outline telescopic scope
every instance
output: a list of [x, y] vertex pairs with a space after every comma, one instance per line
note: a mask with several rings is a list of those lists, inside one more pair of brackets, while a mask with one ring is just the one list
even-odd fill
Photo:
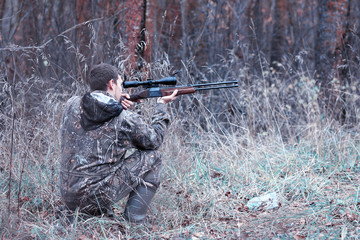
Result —
[[123, 87], [126, 88], [128, 88], [142, 86], [146, 88], [155, 87], [158, 85], [162, 84], [163, 85], [176, 85], [177, 82], [176, 77], [167, 77], [157, 80], [138, 81], [126, 81], [123, 83]]

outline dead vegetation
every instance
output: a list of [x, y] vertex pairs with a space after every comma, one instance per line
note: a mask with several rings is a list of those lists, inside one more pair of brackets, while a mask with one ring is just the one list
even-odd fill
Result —
[[[336, 76], [330, 81], [340, 88], [332, 91], [334, 103], [341, 103], [341, 119], [333, 118], [334, 114], [323, 97], [315, 78], [311, 49], [298, 46], [297, 54], [283, 54], [282, 63], [269, 63], [262, 51], [268, 42], [266, 38], [257, 40], [256, 31], [250, 33], [257, 43], [251, 45], [242, 38], [228, 47], [210, 51], [200, 48], [192, 38], [200, 27], [210, 31], [194, 20], [193, 35], [184, 33], [183, 39], [190, 47], [182, 46], [181, 67], [173, 67], [170, 54], [180, 50], [168, 42], [166, 52], [160, 47], [156, 49], [156, 59], [152, 62], [142, 62], [142, 72], [134, 73], [128, 69], [132, 61], [122, 37], [113, 38], [111, 30], [103, 35], [97, 34], [102, 28], [109, 29], [116, 23], [112, 17], [94, 20], [57, 32], [64, 33], [42, 41], [41, 48], [10, 45], [0, 50], [6, 60], [0, 64], [0, 233], [1, 239], [360, 239], [359, 193], [360, 155], [359, 115], [359, 60], [350, 59], [341, 67], [348, 68], [347, 79], [339, 85]], [[125, 221], [99, 217], [77, 215], [75, 223], [68, 226], [55, 217], [55, 208], [60, 205], [58, 184], [60, 145], [58, 137], [63, 105], [72, 95], [81, 95], [87, 91], [86, 76], [88, 69], [94, 61], [93, 57], [113, 63], [121, 69], [133, 73], [128, 77], [160, 78], [182, 69], [179, 85], [191, 83], [239, 80], [239, 88], [183, 96], [169, 106], [173, 120], [161, 150], [165, 165], [161, 186], [150, 208], [146, 226], [131, 226]], [[269, 192], [276, 192], [281, 205], [276, 209], [251, 211], [246, 206], [248, 200]], [[137, 106], [135, 110], [147, 117], [151, 114], [152, 99]], [[124, 206], [125, 198], [113, 208], [119, 217]], [[359, 38], [354, 29], [355, 44], [350, 49], [355, 53], [359, 48]], [[251, 7], [255, 2], [249, 2], [252, 14], [261, 9]], [[212, 43], [210, 35], [199, 42]], [[75, 43], [76, 33], [83, 43]], [[206, 53], [199, 62], [195, 56]], [[213, 8], [216, 1], [210, 1]], [[209, 65], [204, 59], [211, 59]], [[307, 30], [303, 29], [297, 36]]]
[[[4, 239], [24, 239], [28, 238], [45, 239], [185, 239], [258, 239], [262, 238], [279, 239], [349, 238], [357, 239], [359, 235], [359, 170], [359, 140], [358, 125], [356, 121], [343, 125], [326, 117], [319, 106], [316, 87], [312, 79], [304, 72], [298, 74], [291, 83], [265, 72], [274, 84], [269, 85], [267, 78], [253, 78], [247, 83], [243, 80], [239, 89], [218, 93], [198, 94], [182, 97], [170, 107], [173, 121], [161, 150], [165, 164], [162, 185], [151, 207], [147, 226], [131, 226], [124, 221], [118, 221], [104, 217], [78, 216], [75, 224], [63, 226], [60, 220], [55, 218], [55, 209], [60, 203], [57, 185], [58, 178], [59, 146], [58, 133], [64, 101], [73, 94], [86, 91], [85, 86], [75, 85], [72, 92], [59, 93], [53, 88], [44, 97], [35, 116], [25, 112], [25, 100], [20, 97], [10, 103], [2, 114], [1, 159], [0, 163], [1, 213], [0, 232]], [[247, 200], [268, 192], [277, 192], [281, 203], [278, 209], [251, 211], [246, 207]], [[149, 100], [136, 108], [145, 115], [150, 114], [146, 110], [153, 104]], [[349, 104], [356, 111], [358, 95], [352, 93]], [[124, 200], [113, 208], [119, 216], [123, 210]], [[244, 68], [235, 73], [249, 79]], [[159, 67], [170, 67], [153, 63], [153, 69], [159, 71]]]

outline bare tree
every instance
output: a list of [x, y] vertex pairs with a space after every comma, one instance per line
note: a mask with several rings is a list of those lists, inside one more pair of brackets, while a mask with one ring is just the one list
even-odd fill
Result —
[[271, 42], [270, 59], [270, 64], [274, 69], [278, 70], [280, 69], [278, 64], [282, 62], [282, 57], [285, 52], [286, 36], [286, 31], [289, 24], [288, 11], [288, 0], [276, 0], [274, 10], [274, 23]]
[[315, 57], [315, 65], [317, 73], [318, 84], [320, 85], [322, 93], [322, 99], [327, 113], [339, 119], [343, 117], [343, 99], [341, 96], [341, 87], [345, 80], [339, 70], [342, 64], [344, 47], [346, 43], [344, 41], [349, 19], [349, 0], [319, 0], [318, 14], [319, 18], [317, 33]]
[[2, 4], [3, 13], [2, 14], [1, 29], [3, 34], [2, 35], [3, 41], [7, 42], [11, 42], [13, 38], [16, 31], [16, 28], [19, 26], [21, 17], [20, 18], [19, 10], [20, 6], [19, 0], [13, 0], [15, 1], [9, 0], [5, 0]]

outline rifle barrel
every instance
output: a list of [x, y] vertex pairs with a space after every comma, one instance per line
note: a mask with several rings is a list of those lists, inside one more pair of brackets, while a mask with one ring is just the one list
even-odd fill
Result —
[[[224, 85], [235, 84], [237, 85], [238, 81], [230, 81], [226, 82], [222, 82], [212, 83], [196, 84], [190, 86], [197, 87], [209, 86], [218, 85]], [[234, 86], [236, 85], [232, 85]]]
[[204, 90], [219, 89], [224, 88], [229, 88], [238, 87], [238, 84], [234, 85], [223, 86], [213, 87], [208, 87], [202, 88], [204, 87], [196, 88], [198, 87], [193, 88], [197, 91], [202, 90]]

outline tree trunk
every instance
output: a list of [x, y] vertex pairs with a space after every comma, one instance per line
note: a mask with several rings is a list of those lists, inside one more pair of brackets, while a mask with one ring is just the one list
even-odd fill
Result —
[[320, 98], [322, 107], [326, 114], [333, 117], [338, 120], [342, 119], [344, 114], [343, 109], [344, 103], [341, 94], [341, 87], [345, 80], [343, 74], [340, 73], [339, 66], [343, 64], [342, 62], [345, 43], [344, 40], [348, 21], [349, 5], [349, 0], [319, 0], [318, 14], [319, 18], [315, 54], [315, 64], [317, 81], [321, 91]]
[[276, 70], [280, 70], [279, 63], [282, 63], [282, 55], [284, 54], [284, 50], [286, 38], [286, 28], [288, 25], [288, 15], [287, 8], [288, 10], [287, 4], [287, 0], [276, 0], [275, 2], [274, 15], [274, 23], [271, 42], [270, 59], [270, 65]]
[[250, 1], [252, 2], [248, 5], [246, 14], [248, 18], [248, 26], [250, 27], [248, 35], [252, 36], [253, 41], [252, 42], [252, 44], [256, 50], [260, 43], [259, 39], [262, 39], [263, 34], [263, 27], [262, 29], [263, 24], [262, 17], [261, 4], [260, 0], [256, 0], [254, 1]]
[[[255, 53], [257, 55], [255, 56], [260, 56], [262, 51], [262, 41], [265, 35], [264, 33], [263, 26], [264, 22], [263, 20], [262, 5], [260, 0], [256, 0], [254, 1], [250, 1], [246, 11], [248, 30], [249, 30], [248, 34], [250, 41], [250, 51]], [[261, 61], [262, 61], [259, 57], [255, 57], [250, 59], [250, 64], [255, 73], [257, 72], [261, 72], [262, 70], [262, 66]]]
[[123, 27], [124, 38], [126, 41], [125, 43], [128, 47], [128, 55], [130, 56], [131, 68], [133, 69], [137, 69], [141, 68], [136, 60], [138, 59], [136, 55], [137, 51], [137, 47], [140, 41], [140, 33], [142, 30], [142, 21], [144, 13], [143, 14], [144, 8], [144, 0], [135, 0], [133, 1], [125, 1], [126, 14], [125, 19], [125, 24]]
[[17, 0], [5, 0], [5, 3], [1, 3], [4, 5], [4, 11], [2, 15], [1, 21], [2, 35], [2, 40], [6, 42], [10, 42], [12, 39], [18, 26], [19, 22], [19, 13], [18, 15], [19, 7], [19, 1]]

